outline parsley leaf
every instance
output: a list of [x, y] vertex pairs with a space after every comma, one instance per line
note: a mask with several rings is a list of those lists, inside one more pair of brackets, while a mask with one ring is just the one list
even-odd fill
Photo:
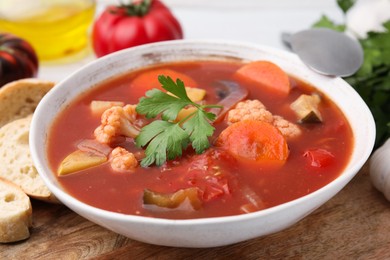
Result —
[[136, 109], [139, 114], [145, 114], [146, 118], [154, 118], [158, 115], [161, 114], [163, 120], [174, 120], [181, 109], [190, 104], [190, 102], [178, 98], [170, 95], [160, 90], [156, 89], [153, 89], [146, 92], [146, 97], [141, 98], [139, 104]]
[[337, 0], [337, 3], [340, 8], [344, 13], [348, 13], [346, 12], [355, 4], [356, 0]]
[[176, 80], [176, 85], [175, 83], [170, 77], [166, 77], [162, 75], [161, 74], [158, 78], [159, 81], [162, 85], [164, 89], [173, 94], [184, 101], [186, 101], [190, 103], [192, 103], [192, 102], [187, 95], [183, 81], [182, 81], [179, 79]]
[[349, 83], [350, 83], [361, 96], [370, 109], [374, 117], [377, 131], [375, 147], [377, 148], [387, 140], [390, 136], [390, 58], [390, 20], [383, 25], [388, 30], [385, 32], [369, 32], [367, 38], [359, 40], [364, 50], [364, 63], [357, 73], [344, 79]]
[[198, 154], [202, 152], [209, 147], [209, 143], [208, 139], [214, 132], [215, 128], [210, 125], [208, 121], [209, 116], [215, 119], [215, 115], [211, 113], [208, 113], [202, 110], [197, 110], [196, 113], [183, 124], [183, 128], [188, 134], [193, 147]]
[[345, 29], [345, 25], [339, 25], [335, 23], [326, 16], [324, 15], [315, 23], [314, 23], [312, 27], [317, 28], [326, 28], [341, 32], [343, 32]]
[[173, 159], [177, 157], [182, 155], [182, 148], [185, 148], [188, 144], [188, 134], [177, 124], [166, 121], [160, 120], [156, 120], [142, 128], [141, 132], [136, 139], [136, 144], [140, 147], [144, 146], [148, 144], [147, 148], [145, 151], [146, 156], [141, 162], [141, 167], [146, 167], [154, 163], [157, 165], [162, 165], [167, 159]]
[[[185, 150], [190, 143], [197, 153], [203, 153], [210, 145], [208, 138], [212, 135], [215, 129], [210, 123], [215, 120], [216, 115], [205, 110], [205, 109], [215, 107], [221, 107], [216, 105], [202, 105], [192, 102], [188, 96], [183, 81], [177, 79], [175, 83], [171, 78], [160, 75], [158, 79], [164, 89], [175, 96], [170, 95], [158, 89], [153, 89], [146, 92], [146, 97], [142, 97], [136, 108], [137, 113], [145, 115], [148, 118], [154, 118], [160, 115], [162, 120], [157, 120], [143, 127], [135, 140], [137, 147], [143, 147], [147, 146], [145, 153], [146, 157], [141, 162], [141, 166], [146, 167], [153, 164], [159, 166], [167, 161], [181, 156], [184, 148]], [[180, 121], [174, 122], [178, 114], [183, 108], [190, 106], [195, 107], [196, 110]]]

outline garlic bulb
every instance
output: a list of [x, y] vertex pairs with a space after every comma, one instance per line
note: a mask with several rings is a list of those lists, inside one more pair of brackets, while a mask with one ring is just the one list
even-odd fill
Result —
[[383, 32], [387, 30], [382, 24], [390, 19], [390, 0], [358, 0], [351, 9], [349, 9], [346, 15], [346, 19], [347, 31], [354, 36], [360, 38], [366, 38], [369, 31]]
[[369, 169], [371, 180], [374, 186], [385, 195], [386, 199], [390, 201], [390, 138], [382, 146], [375, 151], [371, 157], [369, 164]]

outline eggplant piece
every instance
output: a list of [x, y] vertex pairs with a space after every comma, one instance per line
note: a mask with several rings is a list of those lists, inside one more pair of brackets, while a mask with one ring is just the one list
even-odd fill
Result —
[[173, 193], [161, 193], [152, 191], [148, 189], [144, 189], [143, 200], [144, 205], [153, 205], [164, 208], [173, 209], [177, 208], [183, 204], [187, 199], [191, 205], [194, 210], [200, 209], [202, 205], [202, 202], [198, 194], [198, 188], [188, 188], [186, 189], [181, 189]]
[[321, 101], [321, 99], [319, 95], [315, 94], [310, 95], [302, 94], [301, 96], [290, 105], [291, 109], [295, 112], [298, 117], [298, 122], [301, 123], [321, 123], [322, 121], [322, 117], [318, 109], [318, 106]]

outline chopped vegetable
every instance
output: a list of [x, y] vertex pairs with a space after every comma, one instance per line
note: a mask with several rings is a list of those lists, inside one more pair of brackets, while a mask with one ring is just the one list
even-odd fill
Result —
[[184, 204], [187, 200], [195, 211], [202, 207], [202, 202], [199, 197], [197, 188], [188, 188], [179, 190], [174, 193], [162, 193], [154, 192], [145, 188], [143, 196], [143, 201], [144, 205], [150, 205], [150, 204], [165, 208], [174, 209], [179, 207]]
[[273, 116], [274, 119], [272, 123], [272, 125], [276, 127], [282, 134], [286, 139], [292, 139], [297, 137], [301, 135], [303, 133], [302, 132], [298, 125], [295, 124], [287, 120], [280, 116], [276, 115]]
[[245, 198], [248, 202], [240, 207], [240, 210], [245, 213], [249, 213], [261, 210], [261, 209], [265, 209], [266, 207], [263, 201], [260, 197], [261, 196], [257, 195], [255, 191], [249, 187], [247, 186], [245, 186], [241, 188], [243, 194]]
[[115, 147], [117, 148], [113, 149], [110, 155], [110, 164], [112, 169], [117, 172], [134, 172], [137, 167], [138, 167], [138, 163], [137, 159], [134, 154], [121, 147]]
[[319, 96], [319, 95], [314, 94], [310, 95], [302, 94], [298, 99], [293, 102], [290, 106], [294, 111], [298, 117], [298, 121], [302, 123], [315, 123], [322, 122], [322, 117], [318, 109], [318, 106], [321, 100]]
[[310, 166], [319, 168], [328, 166], [329, 165], [333, 162], [335, 158], [333, 154], [330, 152], [324, 149], [318, 148], [314, 149], [311, 149], [304, 152], [303, 156], [308, 158]]
[[248, 99], [249, 100], [242, 101], [237, 104], [235, 108], [231, 109], [228, 113], [226, 118], [229, 125], [230, 124], [246, 120], [254, 120], [266, 122], [271, 124], [278, 128], [281, 132], [286, 138], [293, 138], [298, 136], [302, 133], [298, 126], [290, 122], [282, 117], [277, 115], [273, 115], [270, 111], [267, 110], [263, 103], [256, 99], [252, 100]]
[[247, 100], [239, 102], [235, 107], [228, 112], [226, 119], [229, 125], [238, 122], [246, 120], [254, 120], [263, 121], [268, 123], [272, 123], [274, 119], [272, 112], [268, 111], [263, 103], [256, 99], [252, 100], [253, 99], [247, 99]]
[[186, 75], [171, 69], [152, 69], [154, 70], [149, 70], [144, 72], [136, 77], [132, 80], [131, 85], [134, 89], [138, 90], [143, 93], [144, 93], [148, 90], [155, 88], [160, 90], [164, 90], [161, 86], [161, 84], [158, 79], [159, 74], [160, 75], [165, 75], [166, 77], [170, 77], [174, 79], [180, 78], [182, 81], [186, 83], [186, 86], [197, 87], [197, 84], [195, 80], [190, 77]]
[[283, 95], [288, 95], [290, 91], [290, 84], [288, 76], [280, 67], [273, 63], [268, 61], [255, 61], [241, 67], [236, 73], [239, 77], [243, 77], [260, 84], [267, 89], [268, 89], [275, 93]]
[[[385, 32], [369, 32], [366, 38], [359, 39], [364, 51], [364, 61], [362, 66], [358, 72], [351, 76], [344, 78], [360, 95], [369, 107], [375, 119], [377, 132], [375, 146], [377, 148], [387, 140], [390, 136], [390, 49], [390, 21], [386, 21], [383, 25]], [[334, 23], [327, 17], [323, 16], [320, 21], [314, 24], [315, 27], [325, 27], [343, 32], [347, 27], [344, 25], [338, 25]], [[350, 0], [338, 0], [339, 7], [346, 13], [350, 7], [352, 7], [354, 1]]]
[[237, 169], [236, 160], [228, 152], [221, 149], [211, 148], [202, 154], [191, 156], [189, 164], [185, 165], [185, 172], [183, 179], [186, 183], [194, 186], [199, 189], [199, 195], [204, 202], [211, 201], [226, 195], [231, 195], [236, 186], [237, 175], [236, 174]]
[[77, 144], [77, 148], [82, 151], [86, 152], [90, 152], [96, 154], [104, 156], [109, 156], [110, 152], [111, 154], [112, 149], [108, 144], [104, 144], [99, 142], [95, 139], [85, 139], [83, 140]]
[[97, 116], [101, 116], [103, 113], [105, 111], [110, 108], [114, 106], [119, 106], [123, 107], [125, 105], [124, 102], [118, 101], [105, 101], [93, 100], [90, 104], [91, 113]]
[[127, 105], [123, 107], [117, 106], [112, 107], [108, 109], [102, 114], [101, 121], [101, 125], [95, 129], [94, 134], [96, 138], [99, 142], [108, 144], [114, 142], [116, 137], [128, 137], [135, 138], [139, 133], [139, 128], [135, 123], [137, 116], [135, 109], [135, 105]]
[[224, 98], [218, 103], [221, 107], [222, 108], [214, 108], [209, 111], [217, 115], [215, 122], [219, 122], [219, 120], [223, 119], [226, 113], [231, 109], [239, 102], [243, 100], [247, 97], [248, 93], [248, 90], [242, 87], [238, 84], [234, 82], [225, 80], [223, 81], [219, 81], [220, 85], [224, 87], [224, 89], [217, 89], [219, 94], [219, 95]]
[[[157, 89], [153, 89], [147, 92], [145, 97], [141, 98], [136, 110], [139, 114], [143, 114], [148, 118], [153, 118], [161, 115], [162, 120], [156, 120], [142, 128], [140, 133], [135, 140], [138, 147], [142, 147], [147, 146], [145, 153], [146, 157], [141, 162], [141, 166], [146, 167], [154, 163], [159, 166], [163, 164], [168, 159], [173, 159], [181, 155], [183, 150], [190, 142], [197, 153], [203, 153], [210, 145], [208, 138], [213, 134], [214, 128], [210, 123], [216, 118], [215, 114], [206, 111], [205, 109], [215, 107], [215, 105], [202, 105], [195, 103], [189, 99], [183, 81], [177, 79], [176, 83], [169, 77], [159, 76], [158, 79], [164, 89], [173, 94], [173, 96]], [[190, 114], [185, 118], [177, 122], [173, 122], [177, 117], [180, 111], [187, 106], [195, 107], [196, 111]]]
[[66, 175], [72, 173], [92, 167], [99, 165], [107, 161], [107, 157], [102, 155], [96, 154], [95, 153], [76, 150], [76, 151], [68, 155], [61, 163], [58, 169], [57, 174], [61, 176], [62, 175]]
[[216, 141], [216, 145], [229, 151], [232, 155], [243, 159], [247, 159], [259, 162], [272, 162], [283, 163], [287, 160], [289, 152], [286, 140], [285, 138], [277, 128], [271, 124], [262, 121], [252, 120], [244, 120], [231, 125], [222, 132]]
[[[192, 102], [197, 102], [202, 101], [206, 94], [206, 91], [203, 89], [187, 87], [185, 87], [187, 95]], [[175, 120], [175, 122], [180, 122], [178, 121], [184, 120], [189, 117], [196, 112], [197, 108], [195, 107], [187, 107], [189, 108], [185, 108], [181, 109], [177, 116]], [[167, 92], [167, 94], [172, 95], [174, 95], [169, 92]]]
[[[191, 101], [196, 102], [202, 101], [204, 98], [206, 94], [206, 91], [203, 89], [191, 87], [185, 87], [185, 88], [187, 95]], [[168, 93], [169, 95], [173, 95], [169, 92]]]
[[190, 116], [196, 112], [197, 108], [193, 107], [188, 107], [190, 108], [185, 108], [181, 109], [177, 116], [175, 120], [175, 122], [179, 122], [185, 119], [190, 117]]

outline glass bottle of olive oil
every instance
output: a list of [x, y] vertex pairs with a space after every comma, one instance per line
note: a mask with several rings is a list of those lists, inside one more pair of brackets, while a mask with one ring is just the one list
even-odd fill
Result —
[[96, 5], [94, 0], [0, 0], [0, 32], [6, 32], [14, 34], [27, 40], [35, 49], [40, 60], [45, 61], [58, 59], [73, 55], [83, 50], [87, 47], [89, 40], [88, 31], [93, 19]]

